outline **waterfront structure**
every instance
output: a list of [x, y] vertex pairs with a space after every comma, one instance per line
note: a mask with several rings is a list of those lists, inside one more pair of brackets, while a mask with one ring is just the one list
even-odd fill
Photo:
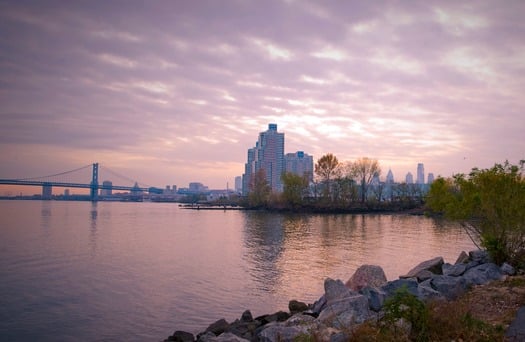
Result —
[[100, 195], [103, 196], [111, 196], [112, 194], [112, 182], [107, 180], [105, 181], [103, 181], [103, 189], [100, 190]]
[[300, 176], [307, 175], [309, 183], [313, 181], [313, 157], [307, 154], [302, 151], [298, 151], [294, 153], [287, 153], [284, 158], [285, 162], [285, 171], [296, 174]]
[[269, 187], [275, 192], [282, 192], [282, 186], [281, 175], [285, 169], [284, 166], [284, 133], [277, 132], [277, 124], [269, 123], [267, 131], [260, 133], [257, 141], [255, 147], [248, 149], [247, 160], [245, 167], [245, 171], [243, 175], [243, 187], [242, 191], [243, 195], [247, 195], [250, 190], [251, 184], [256, 173], [263, 169]]
[[411, 172], [408, 172], [405, 179], [407, 185], [408, 184], [413, 184], [413, 176]]
[[417, 174], [416, 183], [419, 184], [424, 184], [425, 182], [424, 180], [425, 176], [424, 171], [424, 167], [423, 163], [418, 163], [417, 168]]
[[235, 177], [235, 192], [241, 193], [242, 191], [242, 176], [239, 176]]

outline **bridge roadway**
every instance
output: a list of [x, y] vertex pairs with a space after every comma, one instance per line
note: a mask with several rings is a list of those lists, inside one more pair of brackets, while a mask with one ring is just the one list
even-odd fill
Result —
[[[9, 185], [39, 186], [65, 187], [68, 188], [80, 188], [93, 189], [93, 185], [91, 184], [74, 183], [60, 182], [51, 182], [39, 181], [27, 180], [5, 179], [0, 179], [0, 184]], [[102, 184], [98, 184], [97, 189], [117, 190], [126, 191], [141, 191], [148, 192], [152, 189], [158, 190], [155, 188], [150, 188], [134, 187], [113, 185], [109, 187]]]

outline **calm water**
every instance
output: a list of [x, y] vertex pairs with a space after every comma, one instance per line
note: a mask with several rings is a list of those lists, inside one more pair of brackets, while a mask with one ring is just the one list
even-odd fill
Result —
[[250, 309], [254, 316], [287, 309], [288, 300], [295, 299], [313, 303], [323, 292], [323, 281], [327, 277], [346, 281], [361, 264], [375, 264], [383, 267], [389, 280], [395, 279], [421, 261], [441, 255], [449, 262], [454, 262], [460, 251], [473, 249], [472, 243], [458, 226], [421, 217], [397, 215], [288, 215], [235, 211], [195, 211], [180, 209], [176, 204], [100, 202], [0, 201], [0, 341], [67, 341], [71, 340], [100, 341], [159, 341], [172, 334], [174, 330], [201, 331], [214, 321], [223, 317], [230, 321], [239, 317], [245, 309]]

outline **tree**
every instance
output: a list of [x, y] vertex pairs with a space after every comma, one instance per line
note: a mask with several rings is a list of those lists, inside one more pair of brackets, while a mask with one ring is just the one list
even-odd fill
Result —
[[301, 176], [294, 173], [288, 172], [284, 172], [281, 177], [283, 184], [283, 191], [282, 196], [286, 203], [294, 207], [303, 204], [303, 197], [307, 194], [309, 183], [308, 179], [308, 175]]
[[381, 169], [377, 160], [373, 160], [366, 157], [364, 157], [357, 160], [351, 164], [351, 172], [352, 176], [356, 179], [356, 182], [360, 184], [361, 190], [361, 200], [364, 204], [367, 195], [368, 187], [371, 181], [375, 174], [380, 175]]
[[269, 197], [271, 192], [271, 188], [266, 178], [266, 174], [264, 169], [259, 169], [252, 177], [250, 184], [250, 190], [248, 196], [249, 201], [249, 205], [253, 207], [262, 207], [267, 205]]
[[317, 160], [314, 171], [324, 185], [324, 193], [326, 198], [330, 197], [331, 180], [336, 177], [339, 171], [338, 167], [339, 163], [337, 157], [330, 153], [328, 153]]
[[459, 221], [469, 234], [475, 243], [478, 243], [488, 251], [496, 263], [507, 261], [521, 267], [525, 267], [525, 179], [523, 173], [524, 160], [520, 162], [520, 166], [512, 165], [507, 161], [503, 164], [496, 164], [490, 169], [481, 169], [474, 168], [468, 177], [462, 174], [456, 175], [451, 179], [438, 178], [431, 186], [426, 202], [428, 207], [434, 211], [441, 212], [448, 218]]

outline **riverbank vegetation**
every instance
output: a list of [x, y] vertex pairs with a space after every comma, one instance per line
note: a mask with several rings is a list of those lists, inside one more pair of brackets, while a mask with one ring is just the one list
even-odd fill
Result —
[[259, 170], [250, 182], [250, 190], [247, 197], [238, 203], [245, 208], [290, 211], [321, 212], [377, 212], [411, 210], [422, 207], [426, 187], [419, 184], [391, 183], [380, 182], [381, 168], [377, 160], [364, 157], [354, 161], [340, 162], [335, 155], [328, 153], [317, 160], [314, 166], [314, 175], [306, 174], [301, 176], [294, 173], [284, 173], [281, 178], [284, 190], [280, 193], [272, 193], [264, 170]]
[[456, 175], [452, 178], [438, 178], [432, 185], [426, 200], [427, 207], [434, 212], [441, 214], [450, 219], [460, 222], [475, 243], [488, 251], [494, 261], [499, 264], [507, 262], [518, 268], [525, 269], [525, 185], [524, 170], [525, 160], [521, 160], [519, 165], [512, 165], [507, 161], [502, 164], [495, 164], [492, 168], [486, 169], [474, 168], [468, 176], [462, 174]]

